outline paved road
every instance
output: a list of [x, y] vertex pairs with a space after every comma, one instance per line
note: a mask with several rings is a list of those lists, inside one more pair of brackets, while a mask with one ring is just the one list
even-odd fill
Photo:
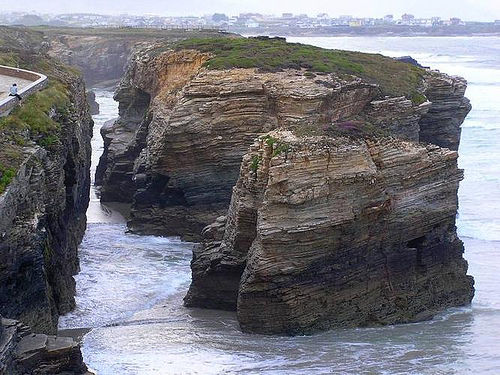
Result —
[[10, 88], [13, 83], [17, 83], [18, 88], [18, 92], [19, 91], [33, 82], [31, 81], [30, 81], [14, 77], [0, 75], [0, 100], [1, 100], [8, 96]]

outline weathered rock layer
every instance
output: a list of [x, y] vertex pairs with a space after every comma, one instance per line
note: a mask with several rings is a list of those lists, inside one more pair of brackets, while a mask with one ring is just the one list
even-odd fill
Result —
[[[354, 77], [340, 78], [333, 75], [320, 75], [313, 77], [300, 70], [290, 70], [274, 73], [263, 73], [253, 69], [207, 70], [201, 66], [210, 56], [196, 51], [165, 52], [158, 54], [152, 47], [134, 57], [116, 95], [120, 103], [120, 117], [117, 123], [102, 130], [107, 145], [98, 171], [104, 201], [133, 202], [129, 228], [137, 232], [167, 235], [181, 235], [185, 238], [198, 239], [202, 229], [220, 215], [224, 215], [231, 198], [231, 190], [237, 179], [241, 158], [255, 137], [277, 128], [296, 129], [303, 133], [320, 134], [333, 126], [341, 132], [363, 132], [372, 129], [416, 141], [420, 139], [440, 145], [454, 148], [458, 147], [457, 130], [469, 108], [467, 100], [463, 98], [464, 80], [430, 71], [421, 84], [422, 97], [432, 92], [438, 100], [441, 109], [434, 111], [432, 102], [415, 103], [404, 97], [385, 97], [377, 86]], [[421, 122], [425, 119], [425, 125], [439, 120], [440, 134], [421, 131]], [[430, 110], [440, 114], [442, 105], [447, 107], [447, 116], [440, 118], [426, 115]], [[459, 107], [463, 109], [460, 114], [454, 110]]]
[[[276, 140], [271, 147], [265, 138], [256, 143], [244, 157], [238, 182], [234, 189], [223, 238], [205, 235], [206, 243], [195, 251], [193, 262], [193, 282], [186, 298], [187, 306], [237, 309], [241, 328], [246, 332], [301, 334], [339, 326], [357, 326], [411, 322], [429, 318], [446, 307], [469, 304], [473, 295], [472, 278], [466, 275], [467, 265], [462, 256], [463, 244], [457, 237], [454, 224], [457, 207], [457, 188], [463, 172], [457, 168], [457, 153], [434, 145], [425, 146], [393, 139], [359, 140], [340, 138], [312, 137], [298, 138], [287, 132], [270, 134]], [[286, 145], [286, 152], [276, 155], [278, 144]]]
[[105, 130], [107, 149], [101, 167], [104, 198], [133, 202], [129, 226], [134, 231], [198, 239], [203, 229], [203, 242], [195, 249], [192, 263], [193, 279], [185, 304], [191, 306], [236, 310], [244, 332], [300, 334], [333, 327], [413, 322], [429, 318], [444, 308], [468, 304], [473, 296], [473, 279], [466, 275], [467, 265], [462, 256], [463, 246], [456, 234], [457, 189], [463, 173], [456, 167], [460, 125], [471, 106], [464, 96], [466, 81], [430, 70], [421, 71], [410, 93], [388, 96], [376, 82], [346, 74], [318, 74], [296, 68], [266, 73], [250, 68], [211, 70], [203, 66], [212, 56], [195, 50], [172, 51], [153, 47], [135, 56], [119, 88], [120, 120]]
[[90, 182], [90, 143], [93, 123], [88, 111], [83, 80], [68, 76], [67, 82], [71, 98], [70, 110], [62, 112], [54, 107], [52, 119], [60, 124], [59, 140], [48, 149], [33, 144], [24, 148], [24, 159], [14, 179], [0, 198], [0, 313], [6, 317], [18, 319], [31, 326], [38, 332], [53, 333], [57, 330], [58, 315], [69, 312], [75, 305], [75, 282], [73, 277], [79, 270], [77, 248], [86, 228], [86, 209], [88, 205]]
[[79, 346], [72, 338], [66, 337], [58, 337], [49, 335], [32, 333], [31, 328], [17, 321], [8, 319], [4, 319], [0, 317], [0, 374], [4, 375], [25, 374], [50, 375], [57, 374], [76, 375], [91, 374], [83, 362]]

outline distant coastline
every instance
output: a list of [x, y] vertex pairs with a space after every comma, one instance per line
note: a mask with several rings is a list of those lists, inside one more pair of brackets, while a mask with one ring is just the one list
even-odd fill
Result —
[[271, 27], [239, 28], [231, 27], [227, 31], [246, 35], [265, 35], [274, 36], [279, 35], [313, 37], [338, 36], [381, 36], [388, 37], [392, 36], [399, 37], [434, 36], [438, 37], [471, 36], [500, 36], [500, 24], [492, 23], [476, 23], [478, 24], [456, 25], [445, 25], [426, 27], [415, 25], [391, 25], [369, 26], [360, 26], [356, 27], [348, 26], [335, 26], [308, 28], [290, 27]]

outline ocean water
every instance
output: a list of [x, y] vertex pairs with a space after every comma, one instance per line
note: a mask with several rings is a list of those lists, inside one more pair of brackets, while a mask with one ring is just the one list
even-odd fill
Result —
[[[240, 333], [234, 313], [183, 308], [182, 299], [189, 285], [192, 244], [182, 242], [177, 239], [127, 234], [123, 218], [108, 207], [102, 206], [94, 194], [89, 212], [89, 225], [80, 249], [81, 271], [77, 277], [77, 309], [60, 320], [60, 328], [88, 327], [93, 329], [84, 337], [83, 352], [86, 363], [100, 375], [163, 374], [452, 374], [500, 374], [500, 197], [500, 37], [466, 37], [452, 38], [348, 37], [342, 38], [288, 38], [289, 41], [313, 44], [323, 47], [366, 51], [394, 56], [411, 55], [421, 63], [451, 74], [458, 74], [468, 78], [469, 86], [466, 94], [471, 100], [473, 109], [463, 125], [459, 162], [466, 174], [459, 191], [460, 208], [457, 223], [459, 233], [466, 246], [465, 256], [469, 262], [469, 271], [476, 279], [476, 295], [471, 306], [447, 311], [428, 322], [376, 328], [342, 329], [305, 337], [272, 337]], [[97, 101], [101, 104], [102, 114], [95, 116], [94, 163], [102, 151], [102, 143], [98, 131], [104, 122], [117, 116], [117, 107], [110, 92], [97, 91]]]

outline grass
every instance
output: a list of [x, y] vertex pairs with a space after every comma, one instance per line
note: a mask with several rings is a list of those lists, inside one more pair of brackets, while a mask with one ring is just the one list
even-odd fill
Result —
[[51, 112], [54, 110], [59, 114], [67, 112], [67, 108], [70, 103], [68, 90], [61, 82], [50, 82], [47, 88], [32, 95], [23, 101], [22, 105], [17, 107], [10, 115], [0, 119], [0, 132], [11, 136], [11, 140], [18, 144], [22, 145], [22, 138], [19, 138], [19, 134], [27, 131], [29, 134], [29, 138], [43, 146], [52, 145], [60, 130], [60, 124], [54, 120]]
[[0, 49], [5, 50], [28, 50], [37, 49], [41, 47], [44, 40], [43, 38], [44, 36], [42, 32], [38, 32], [30, 30], [24, 27], [0, 26]]
[[64, 27], [42, 26], [28, 27], [28, 29], [33, 31], [42, 32], [46, 35], [63, 35], [86, 36], [122, 37], [129, 38], [134, 38], [134, 37], [155, 39], [162, 38], [171, 39], [169, 38], [179, 39], [193, 37], [205, 37], [216, 36], [237, 35], [229, 33], [206, 29], [199, 30], [165, 29], [159, 29], [127, 27], [96, 28], [88, 27]]
[[411, 98], [412, 102], [416, 105], [418, 105], [422, 104], [427, 101], [427, 97], [424, 95], [420, 93], [415, 93]]
[[11, 183], [13, 179], [16, 175], [16, 171], [17, 170], [12, 167], [5, 167], [4, 165], [0, 164], [0, 194], [2, 194], [10, 183]]
[[61, 124], [69, 114], [71, 104], [70, 83], [79, 74], [76, 70], [65, 65], [40, 52], [39, 48], [43, 40], [43, 34], [39, 32], [34, 32], [24, 28], [8, 28], [0, 27], [0, 64], [15, 67], [36, 71], [47, 75], [49, 79], [46, 87], [24, 99], [8, 116], [0, 118], [0, 194], [4, 191], [16, 173], [24, 158], [23, 153], [23, 147], [35, 143], [51, 152], [60, 142]]
[[15, 67], [18, 65], [19, 61], [19, 57], [15, 53], [9, 52], [0, 52], [0, 65], [3, 65]]
[[259, 156], [255, 155], [253, 155], [251, 160], [250, 169], [255, 173], [257, 172], [259, 165], [261, 161], [261, 159]]
[[363, 137], [386, 137], [391, 135], [387, 131], [378, 127], [371, 123], [364, 120], [351, 120], [347, 121], [343, 121], [331, 124], [325, 130], [325, 134], [332, 136], [340, 136]]
[[59, 135], [62, 127], [55, 119], [59, 120], [68, 113], [70, 102], [68, 89], [64, 84], [58, 81], [50, 81], [48, 87], [30, 96], [23, 101], [22, 105], [15, 108], [9, 116], [0, 118], [0, 176], [0, 194], [4, 192], [11, 181], [23, 159], [22, 148], [32, 141], [50, 151], [55, 146], [59, 144]]
[[193, 49], [211, 53], [215, 56], [205, 63], [208, 69], [251, 68], [257, 68], [263, 71], [280, 71], [284, 69], [306, 69], [310, 77], [312, 73], [329, 74], [333, 73], [340, 76], [353, 75], [363, 78], [366, 82], [379, 84], [384, 95], [412, 97], [416, 92], [426, 70], [377, 54], [370, 54], [348, 51], [332, 50], [296, 43], [288, 43], [282, 38], [271, 38], [257, 37], [255, 38], [194, 38], [180, 41], [175, 44], [175, 49]]
[[387, 137], [391, 135], [390, 132], [371, 123], [362, 118], [350, 119], [352, 120], [341, 121], [325, 125], [322, 128], [312, 124], [292, 129], [295, 135], [299, 137], [316, 136], [320, 136], [337, 137], [335, 136], [349, 137], [356, 139], [361, 137], [366, 138]]

